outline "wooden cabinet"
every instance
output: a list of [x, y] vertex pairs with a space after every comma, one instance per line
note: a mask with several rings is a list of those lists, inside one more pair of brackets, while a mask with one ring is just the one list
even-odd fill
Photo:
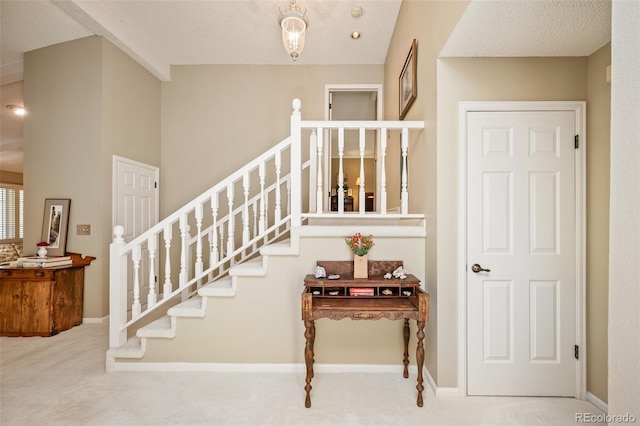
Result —
[[16, 268], [0, 267], [0, 336], [51, 336], [82, 323], [84, 283], [84, 267], [96, 258], [90, 257], [73, 256], [73, 265], [53, 268]]

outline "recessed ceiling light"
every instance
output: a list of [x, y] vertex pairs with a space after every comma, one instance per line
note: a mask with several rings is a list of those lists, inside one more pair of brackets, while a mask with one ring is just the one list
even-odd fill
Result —
[[352, 17], [357, 18], [361, 17], [363, 13], [363, 9], [360, 7], [354, 7], [351, 12], [352, 16]]
[[355, 32], [351, 33], [350, 37], [355, 40], [359, 39], [361, 37], [361, 33], [357, 32], [358, 31], [353, 31]]

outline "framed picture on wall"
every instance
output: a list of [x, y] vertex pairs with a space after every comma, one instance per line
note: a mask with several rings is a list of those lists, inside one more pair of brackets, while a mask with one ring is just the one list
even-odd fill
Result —
[[399, 119], [403, 120], [417, 96], [417, 43], [416, 39], [413, 39], [409, 53], [406, 59], [399, 77]]
[[66, 244], [70, 205], [70, 199], [46, 199], [44, 210], [42, 232], [42, 237], [41, 241], [50, 244], [46, 247], [49, 256], [65, 256]]

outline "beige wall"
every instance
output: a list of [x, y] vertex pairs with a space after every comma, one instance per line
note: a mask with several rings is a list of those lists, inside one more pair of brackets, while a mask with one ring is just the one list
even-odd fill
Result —
[[606, 67], [611, 64], [611, 45], [607, 44], [588, 58], [587, 142], [587, 302], [587, 390], [603, 401], [608, 400], [607, 383], [608, 298], [609, 220], [610, 172], [610, 129], [611, 107], [611, 85], [606, 80]]
[[[162, 163], [161, 216], [166, 216], [266, 150], [290, 135], [291, 101], [298, 97], [302, 103], [302, 120], [324, 120], [325, 84], [380, 84], [383, 80], [383, 65], [343, 66], [260, 66], [228, 65], [172, 66], [172, 81], [162, 83]], [[189, 178], [189, 188], [184, 188], [184, 178]]]
[[[238, 282], [237, 296], [230, 298], [208, 298], [206, 318], [202, 319], [179, 319], [179, 332], [174, 339], [148, 339], [144, 362], [182, 361], [188, 359], [203, 362], [230, 363], [304, 363], [304, 330], [301, 314], [300, 298], [304, 275], [313, 273], [317, 260], [349, 260], [353, 257], [343, 238], [331, 237], [321, 238], [300, 238], [300, 256], [270, 256], [268, 260], [268, 273], [266, 277], [241, 277]], [[321, 319], [316, 322], [315, 361], [320, 364], [387, 364], [401, 368], [402, 352], [402, 321], [362, 321]], [[397, 238], [375, 237], [376, 246], [367, 254], [370, 260], [403, 260], [405, 269], [422, 279], [420, 272], [424, 257], [424, 238]], [[415, 363], [416, 334], [415, 321], [411, 321], [410, 350], [410, 362]]]
[[[439, 182], [446, 188], [446, 182], [457, 182], [457, 163], [458, 101], [541, 100], [587, 100], [587, 87], [593, 96], [589, 98], [587, 109], [593, 109], [589, 118], [593, 119], [593, 114], [599, 114], [599, 118], [589, 123], [588, 134], [588, 156], [587, 175], [594, 173], [605, 181], [589, 179], [587, 190], [589, 201], [587, 216], [591, 215], [594, 202], [604, 204], [597, 207], [596, 213], [602, 220], [590, 220], [587, 231], [590, 238], [607, 238], [608, 226], [606, 216], [608, 192], [606, 188], [608, 169], [608, 143], [606, 136], [609, 126], [607, 111], [609, 107], [604, 79], [604, 64], [607, 54], [605, 48], [591, 59], [581, 58], [441, 59], [439, 66], [438, 164], [448, 164], [453, 167], [442, 167], [438, 169]], [[601, 398], [606, 398], [606, 393], [602, 394], [602, 385], [606, 386], [606, 345], [598, 345], [602, 340], [602, 326], [606, 327], [606, 296], [605, 303], [597, 307], [590, 305], [588, 310], [587, 331], [595, 340], [587, 349], [588, 366], [591, 373], [587, 389]], [[457, 240], [453, 238], [438, 245], [439, 282], [456, 280]], [[457, 198], [438, 197], [439, 233], [457, 235]], [[606, 257], [598, 257], [603, 248], [599, 246], [588, 246], [588, 255], [593, 262], [589, 270], [607, 270]], [[602, 281], [601, 275], [591, 276], [587, 292], [592, 295], [599, 295], [607, 289], [606, 278]], [[600, 82], [588, 80], [589, 73], [600, 74]]]
[[[28, 111], [24, 123], [24, 168], [25, 216], [24, 252], [30, 254], [35, 252], [35, 244], [41, 240], [44, 200], [48, 198], [71, 198], [67, 243], [66, 250], [98, 257], [101, 253], [101, 237], [99, 232], [101, 179], [100, 167], [101, 159], [101, 97], [102, 56], [100, 37], [91, 37], [24, 53], [24, 92], [25, 106]], [[100, 317], [105, 315], [100, 293], [104, 285], [102, 281], [102, 265], [105, 260], [100, 258], [86, 269], [84, 316]], [[93, 234], [89, 236], [76, 236], [74, 231], [77, 224], [93, 224]]]
[[[409, 142], [409, 175], [410, 211], [425, 212], [427, 232], [424, 264], [425, 286], [431, 297], [431, 313], [426, 332], [426, 365], [431, 375], [439, 385], [448, 382], [439, 380], [440, 364], [455, 364], [457, 356], [445, 361], [439, 353], [443, 344], [448, 345], [451, 338], [455, 339], [455, 329], [450, 328], [449, 323], [451, 316], [455, 319], [455, 312], [451, 313], [448, 308], [455, 305], [456, 300], [451, 298], [451, 292], [445, 292], [443, 297], [440, 293], [440, 286], [455, 290], [455, 281], [438, 282], [437, 248], [440, 232], [437, 225], [441, 217], [437, 217], [436, 205], [437, 183], [436, 108], [437, 78], [436, 67], [438, 54], [467, 6], [468, 1], [403, 1], [385, 63], [385, 76], [384, 97], [385, 119], [395, 120], [399, 118], [398, 78], [414, 38], [417, 39], [417, 98], [404, 120], [425, 120], [425, 129]], [[399, 180], [393, 180], [394, 173], [389, 173], [387, 185], [389, 192], [389, 205], [393, 206], [399, 198]], [[389, 151], [388, 164], [399, 164], [398, 151]], [[447, 242], [451, 237], [445, 234]]]
[[[84, 318], [100, 318], [108, 315], [108, 246], [111, 241], [111, 155], [115, 154], [159, 165], [159, 109], [160, 87], [158, 80], [101, 37], [89, 37], [25, 53], [24, 80], [24, 93], [25, 105], [29, 112], [24, 122], [25, 253], [35, 252], [35, 244], [41, 240], [42, 218], [45, 198], [71, 198], [67, 246], [67, 251], [98, 257], [86, 270], [84, 308]], [[91, 236], [76, 236], [76, 224], [90, 224], [93, 230]]]
[[587, 97], [587, 58], [467, 58], [463, 59], [441, 59], [438, 64], [438, 211], [438, 235], [448, 235], [438, 241], [438, 275], [439, 309], [442, 314], [439, 332], [443, 335], [439, 343], [439, 386], [457, 386], [457, 330], [458, 324], [457, 295], [458, 270], [458, 223], [458, 110], [460, 101], [558, 101], [563, 100], [584, 101]]

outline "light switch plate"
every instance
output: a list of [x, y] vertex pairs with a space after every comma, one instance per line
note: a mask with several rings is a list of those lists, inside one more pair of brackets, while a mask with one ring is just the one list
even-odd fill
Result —
[[91, 226], [88, 224], [83, 224], [81, 225], [77, 225], [77, 235], [90, 235], [91, 231]]

